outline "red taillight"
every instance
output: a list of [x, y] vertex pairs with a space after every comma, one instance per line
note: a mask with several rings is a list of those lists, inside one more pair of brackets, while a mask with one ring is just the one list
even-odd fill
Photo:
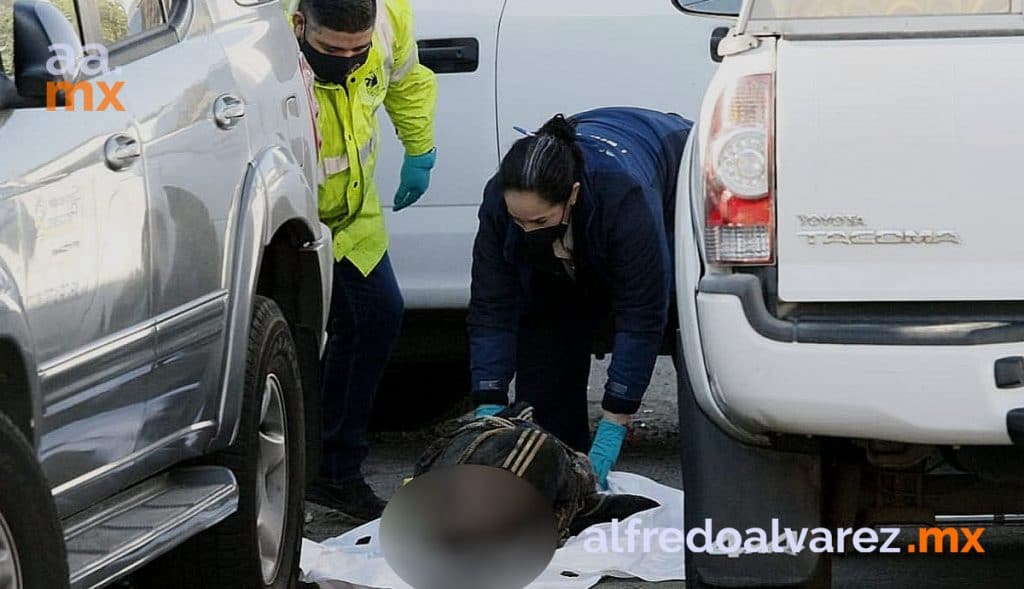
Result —
[[774, 131], [774, 78], [770, 73], [744, 76], [725, 89], [716, 104], [704, 156], [705, 204], [706, 217], [705, 236], [706, 254], [710, 263], [738, 265], [745, 264], [770, 264], [774, 262], [775, 192]]

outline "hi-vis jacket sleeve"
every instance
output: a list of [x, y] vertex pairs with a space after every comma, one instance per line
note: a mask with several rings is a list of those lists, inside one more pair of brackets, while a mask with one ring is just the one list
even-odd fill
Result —
[[434, 148], [434, 122], [437, 93], [437, 84], [435, 74], [420, 63], [414, 30], [414, 14], [408, 0], [386, 0], [385, 5], [394, 26], [393, 57], [394, 61], [389, 89], [383, 104], [409, 156], [419, 156]]

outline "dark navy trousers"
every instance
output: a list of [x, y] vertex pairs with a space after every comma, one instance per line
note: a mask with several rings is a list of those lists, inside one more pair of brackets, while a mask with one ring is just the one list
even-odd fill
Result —
[[347, 258], [334, 264], [333, 289], [328, 326], [328, 341], [323, 364], [323, 457], [320, 476], [329, 481], [342, 482], [362, 478], [361, 467], [368, 454], [367, 432], [377, 388], [400, 332], [404, 303], [388, 254], [366, 278]]
[[611, 312], [610, 304], [599, 298], [595, 299], [574, 281], [537, 272], [532, 282], [531, 302], [520, 321], [517, 352], [516, 401], [528, 403], [534, 407], [534, 421], [576, 451], [587, 452], [590, 446], [590, 427], [588, 411], [588, 387], [593, 346]]

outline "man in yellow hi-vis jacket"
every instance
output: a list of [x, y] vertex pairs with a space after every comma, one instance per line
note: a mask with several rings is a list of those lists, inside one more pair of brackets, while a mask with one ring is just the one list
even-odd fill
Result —
[[399, 333], [404, 305], [387, 253], [388, 241], [381, 204], [373, 175], [379, 147], [378, 108], [384, 105], [407, 152], [401, 172], [401, 183], [393, 202], [395, 212], [413, 204], [426, 192], [435, 159], [433, 122], [437, 83], [432, 72], [419, 63], [413, 28], [413, 12], [407, 0], [302, 0], [292, 18], [301, 51], [315, 74], [314, 94], [319, 106], [318, 129], [321, 138], [319, 204], [320, 217], [333, 230], [334, 285], [323, 379], [323, 457], [321, 479], [310, 484], [308, 499], [365, 521], [379, 517], [385, 504], [364, 481], [360, 468], [368, 450], [366, 434], [377, 386]]

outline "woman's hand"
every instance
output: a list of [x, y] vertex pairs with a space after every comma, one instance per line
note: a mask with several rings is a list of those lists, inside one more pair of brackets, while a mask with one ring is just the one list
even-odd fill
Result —
[[611, 469], [617, 461], [624, 441], [628, 432], [628, 426], [631, 420], [631, 416], [619, 414], [613, 414], [606, 411], [598, 426], [594, 441], [589, 455], [597, 480], [598, 486], [603, 490], [608, 490], [607, 477]]

